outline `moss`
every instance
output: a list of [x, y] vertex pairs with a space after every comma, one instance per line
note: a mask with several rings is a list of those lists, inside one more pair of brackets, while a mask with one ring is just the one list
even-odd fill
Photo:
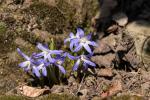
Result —
[[21, 96], [9, 95], [10, 96], [2, 95], [0, 96], [0, 100], [79, 100], [79, 98], [71, 95], [64, 94], [58, 95], [60, 94], [48, 94], [50, 95], [40, 96], [42, 97], [32, 98], [33, 99]]
[[0, 35], [5, 33], [7, 31], [7, 27], [6, 23], [2, 22], [0, 22]]
[[1, 97], [0, 95], [0, 100], [30, 100], [24, 97], [20, 96], [9, 95], [11, 96], [2, 95]]
[[15, 49], [13, 48], [16, 48], [15, 43], [14, 45], [13, 39], [15, 38], [16, 34], [16, 33], [12, 31], [8, 31], [2, 34], [1, 32], [0, 37], [0, 48], [1, 46], [0, 52], [3, 53], [3, 52], [6, 53]]
[[49, 94], [49, 95], [44, 97], [41, 99], [39, 100], [79, 100], [79, 98], [71, 95], [63, 94], [60, 95], [56, 94]]
[[33, 33], [28, 32], [24, 30], [21, 30], [19, 34], [20, 34], [20, 37], [24, 39], [24, 40], [29, 42], [30, 43], [34, 45], [36, 45], [37, 41], [40, 42], [36, 36], [34, 35], [33, 34]]
[[143, 100], [143, 98], [138, 96], [125, 95], [121, 95], [123, 96], [118, 96], [112, 97], [112, 100]]
[[40, 2], [36, 2], [31, 5], [30, 6], [30, 7], [25, 10], [25, 12], [30, 14], [36, 17], [37, 19], [38, 24], [41, 26], [42, 30], [45, 30], [53, 34], [61, 34], [69, 28], [72, 28], [72, 25], [71, 24], [73, 20], [73, 16], [75, 12], [75, 9], [69, 5], [69, 4], [64, 1], [62, 3], [62, 0], [58, 0], [60, 1], [58, 2], [57, 6], [52, 6], [45, 4], [47, 3]]

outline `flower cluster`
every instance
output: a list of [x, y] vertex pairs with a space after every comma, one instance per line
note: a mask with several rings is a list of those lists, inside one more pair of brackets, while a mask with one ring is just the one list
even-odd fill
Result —
[[[93, 41], [91, 39], [91, 34], [85, 35], [83, 30], [81, 28], [77, 28], [77, 32], [75, 36], [73, 33], [70, 33], [70, 37], [64, 40], [65, 45], [68, 41], [70, 44], [70, 48], [72, 55], [73, 53], [77, 53], [80, 51], [84, 51], [79, 55], [78, 53], [77, 56], [72, 56], [70, 53], [62, 51], [63, 50], [50, 50], [47, 45], [43, 45], [40, 43], [37, 44], [37, 48], [42, 51], [39, 53], [33, 53], [30, 57], [25, 54], [18, 48], [17, 50], [20, 55], [27, 60], [19, 64], [20, 67], [24, 69], [24, 71], [29, 72], [30, 72], [36, 76], [36, 77], [40, 77], [42, 76], [46, 77], [48, 73], [47, 69], [53, 67], [57, 67], [60, 71], [61, 73], [65, 74], [66, 72], [65, 68], [63, 67], [63, 63], [64, 63], [66, 58], [68, 58], [71, 60], [76, 60], [76, 62], [73, 67], [73, 71], [76, 71], [81, 64], [83, 64], [85, 70], [86, 68], [87, 70], [88, 66], [92, 66], [95, 67], [96, 65], [91, 60], [90, 62], [90, 58], [93, 54], [92, 49], [91, 51], [91, 46], [97, 46], [97, 44]], [[86, 49], [86, 52], [83, 52], [85, 51]]]
[[42, 76], [40, 75], [47, 76], [47, 67], [51, 67], [54, 66], [59, 68], [61, 72], [65, 74], [66, 72], [63, 66], [62, 65], [64, 61], [66, 56], [65, 57], [65, 53], [61, 50], [49, 50], [48, 47], [44, 46], [40, 43], [39, 42], [37, 46], [39, 50], [40, 49], [42, 52], [35, 54], [37, 53], [33, 53], [31, 57], [29, 57], [25, 54], [18, 48], [17, 50], [20, 55], [26, 59], [27, 60], [23, 62], [18, 65], [25, 70], [27, 72], [32, 71], [32, 73], [36, 75], [38, 77]]

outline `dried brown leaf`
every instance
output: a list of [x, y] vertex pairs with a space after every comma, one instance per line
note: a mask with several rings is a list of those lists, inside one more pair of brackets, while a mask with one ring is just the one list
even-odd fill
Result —
[[37, 97], [45, 93], [49, 93], [51, 91], [48, 89], [39, 89], [34, 87], [30, 87], [30, 86], [25, 85], [23, 86], [22, 86], [18, 89], [22, 92], [20, 93], [24, 95], [24, 96], [31, 97]]

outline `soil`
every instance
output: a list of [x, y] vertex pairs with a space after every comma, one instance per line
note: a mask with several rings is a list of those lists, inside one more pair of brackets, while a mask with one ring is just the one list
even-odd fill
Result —
[[25, 99], [26, 100], [30, 99], [45, 100], [80, 100], [99, 100], [103, 99], [118, 100], [148, 100], [150, 96], [150, 63], [149, 65], [150, 59], [149, 47], [150, 42], [149, 35], [150, 31], [149, 28], [149, 24], [141, 26], [141, 24], [131, 23], [124, 27], [115, 24], [115, 25], [110, 26], [109, 31], [110, 35], [102, 38], [103, 39], [96, 40], [99, 45], [97, 48], [94, 48], [94, 56], [90, 59], [97, 64], [97, 67], [94, 69], [89, 68], [87, 73], [78, 79], [73, 75], [69, 76], [66, 84], [55, 85], [50, 89], [50, 93], [45, 95], [40, 96], [36, 98], [30, 98], [22, 96], [18, 91], [18, 86], [22, 85], [27, 83], [28, 76], [18, 67], [18, 63], [22, 61], [22, 58], [16, 53], [16, 48], [20, 48], [28, 55], [38, 50], [35, 47], [37, 42], [45, 43], [49, 42], [53, 37], [56, 42], [58, 47], [62, 48], [63, 39], [68, 35], [70, 31], [75, 30], [75, 28], [79, 26], [84, 28], [88, 32], [96, 32], [92, 27], [93, 23], [93, 18], [95, 17], [98, 7], [98, 2], [93, 0], [73, 0], [71, 3], [70, 0], [49, 0], [47, 3], [46, 0], [0, 0], [0, 67], [0, 99], [5, 100], [21, 100]]

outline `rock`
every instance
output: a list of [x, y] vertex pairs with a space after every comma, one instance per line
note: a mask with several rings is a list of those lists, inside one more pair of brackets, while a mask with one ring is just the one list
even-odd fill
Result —
[[133, 68], [138, 68], [141, 62], [141, 61], [139, 57], [136, 52], [135, 48], [133, 46], [132, 50], [131, 48], [127, 54], [125, 54], [125, 57], [123, 59], [126, 61], [130, 63]]
[[150, 71], [150, 66], [149, 68], [150, 64], [150, 37], [147, 37], [144, 42], [143, 45], [142, 51], [141, 54], [141, 58], [144, 64], [145, 69], [149, 71]]
[[150, 36], [150, 30], [149, 26], [150, 28], [150, 23], [142, 20], [137, 20], [139, 21], [136, 21], [129, 23], [126, 27], [127, 30], [131, 36], [136, 37], [140, 35], [146, 36]]
[[112, 77], [113, 75], [113, 73], [111, 68], [104, 68], [106, 69], [101, 69], [97, 72], [97, 76]]
[[117, 29], [118, 31], [118, 26], [114, 24], [115, 25], [110, 26], [106, 31], [108, 33], [116, 33]]
[[94, 53], [100, 54], [104, 54], [110, 52], [111, 50], [110, 46], [109, 45], [105, 43], [106, 42], [102, 40], [104, 39], [100, 40], [97, 41], [98, 47], [97, 46], [94, 50]]
[[123, 13], [118, 13], [113, 16], [113, 20], [117, 22], [119, 26], [125, 26], [128, 22], [128, 17]]
[[91, 60], [100, 66], [106, 66], [106, 67], [110, 66], [108, 67], [112, 66], [113, 62], [115, 59], [115, 54], [110, 53], [103, 56], [104, 55], [101, 55], [93, 56], [91, 59]]
[[150, 36], [150, 30], [149, 26], [150, 28], [150, 23], [149, 23], [145, 21], [139, 20], [140, 21], [136, 21], [128, 24], [126, 28], [127, 28], [128, 34], [132, 36], [134, 38], [136, 49], [137, 54], [140, 55], [141, 55], [141, 52], [143, 45], [144, 42], [147, 37]]

